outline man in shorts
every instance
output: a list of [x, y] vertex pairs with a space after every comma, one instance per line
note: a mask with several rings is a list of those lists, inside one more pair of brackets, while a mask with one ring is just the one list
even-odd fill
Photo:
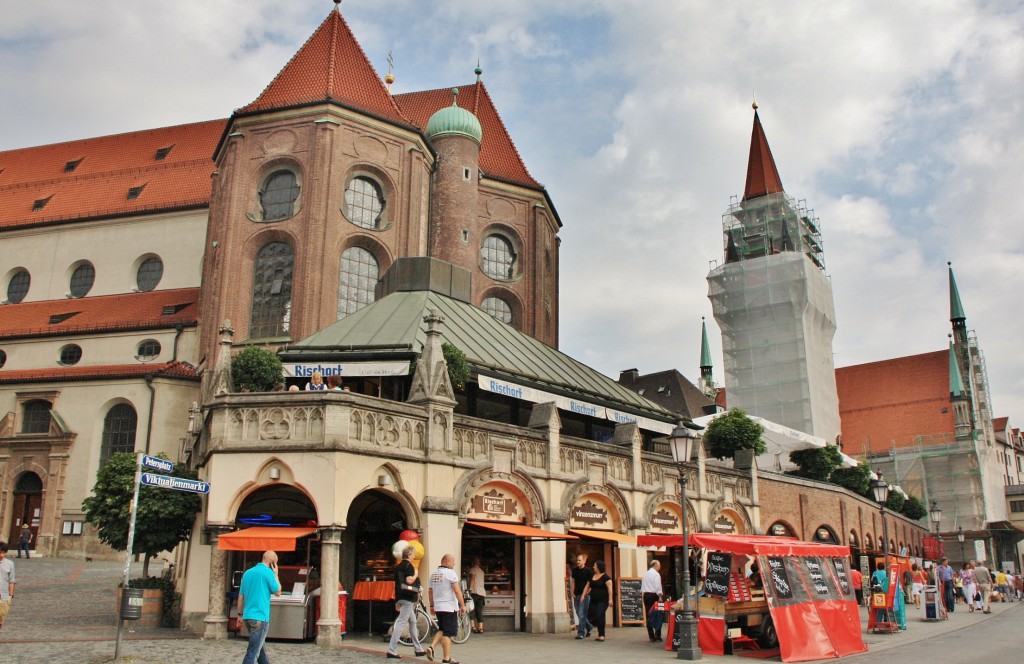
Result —
[[434, 636], [432, 644], [428, 649], [428, 658], [433, 659], [434, 650], [440, 640], [443, 653], [442, 664], [460, 664], [451, 657], [452, 637], [457, 636], [459, 615], [467, 612], [465, 601], [462, 594], [459, 576], [454, 570], [455, 559], [454, 554], [444, 554], [439, 567], [429, 576], [429, 587], [431, 600], [438, 623], [439, 630]]
[[0, 541], [0, 627], [2, 627], [6, 619], [14, 594], [16, 582], [14, 564], [11, 560], [7, 558], [8, 546], [6, 542]]

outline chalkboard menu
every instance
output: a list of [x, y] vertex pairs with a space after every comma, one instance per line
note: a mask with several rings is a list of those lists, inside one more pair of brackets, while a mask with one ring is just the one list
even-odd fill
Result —
[[793, 596], [793, 592], [784, 563], [784, 558], [778, 557], [767, 557], [768, 567], [767, 573], [776, 599], [791, 599]]
[[704, 587], [706, 594], [721, 598], [729, 598], [729, 588], [731, 561], [731, 554], [719, 552], [710, 552], [707, 557], [706, 573]]
[[805, 558], [805, 564], [811, 581], [817, 595], [829, 595], [829, 589], [825, 579], [824, 572], [821, 567], [820, 559], [814, 558]]
[[832, 561], [836, 572], [836, 576], [840, 584], [843, 595], [849, 595], [853, 592], [849, 578], [846, 569], [844, 561], [838, 558], [833, 558]]
[[645, 624], [645, 614], [641, 590], [641, 577], [622, 577], [617, 580], [618, 588], [616, 600], [618, 608], [620, 625], [640, 625]]

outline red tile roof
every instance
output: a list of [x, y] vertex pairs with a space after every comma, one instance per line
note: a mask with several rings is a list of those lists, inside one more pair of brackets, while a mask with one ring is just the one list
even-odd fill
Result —
[[1008, 423], [1008, 417], [999, 417], [993, 419], [993, 429], [998, 432], [1005, 431], [1007, 427]]
[[[214, 169], [212, 155], [227, 120], [204, 122], [0, 152], [0, 230], [53, 223], [75, 219], [106, 217], [208, 206], [211, 192], [210, 177]], [[137, 198], [128, 200], [129, 188], [146, 185]], [[156, 160], [157, 150], [174, 146], [163, 160]], [[81, 159], [72, 172], [65, 172], [66, 163]], [[43, 208], [34, 211], [34, 202], [50, 197]]]
[[[197, 323], [199, 288], [188, 288], [72, 299], [39, 301], [0, 306], [0, 339], [85, 334], [104, 332], [172, 328], [178, 324], [193, 326]], [[71, 313], [75, 315], [51, 325], [51, 317]], [[173, 313], [164, 314], [165, 309], [175, 309]]]
[[140, 378], [148, 374], [160, 377], [199, 380], [199, 375], [195, 368], [186, 363], [178, 362], [169, 363], [118, 365], [84, 366], [63, 367], [40, 369], [9, 371], [0, 370], [0, 384], [11, 383], [65, 382], [117, 378]]
[[[498, 113], [486, 88], [482, 82], [459, 86], [459, 105], [473, 112], [481, 124], [483, 137], [480, 154], [480, 167], [487, 176], [525, 185], [532, 188], [544, 188], [529, 173], [504, 124]], [[425, 128], [428, 120], [436, 111], [452, 104], [452, 87], [395, 95], [396, 101], [418, 127]]]
[[948, 435], [951, 443], [954, 432], [954, 418], [950, 401], [948, 349], [929, 353], [840, 368], [836, 370], [836, 376], [844, 450], [848, 454], [856, 456], [866, 452], [884, 452], [892, 448], [913, 445], [918, 436]]
[[783, 192], [781, 180], [757, 112], [755, 110], [748, 161], [747, 176], [743, 201], [775, 193]]
[[384, 119], [408, 125], [409, 121], [396, 104], [338, 11], [332, 11], [325, 20], [255, 101], [239, 109], [237, 113], [244, 114], [291, 107], [330, 100], [370, 113]]

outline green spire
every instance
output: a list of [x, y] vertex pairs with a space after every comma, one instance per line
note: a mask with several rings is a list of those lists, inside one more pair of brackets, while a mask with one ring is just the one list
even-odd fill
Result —
[[966, 316], [961, 301], [953, 272], [951, 267], [951, 263], [947, 263], [949, 274], [950, 315], [950, 322], [966, 321]]
[[700, 368], [703, 369], [712, 367], [712, 362], [706, 327], [706, 323], [704, 317], [702, 317], [702, 337], [700, 363]]
[[949, 345], [949, 389], [951, 397], [956, 398], [963, 397], [966, 392], [964, 386], [954, 345], [951, 339]]

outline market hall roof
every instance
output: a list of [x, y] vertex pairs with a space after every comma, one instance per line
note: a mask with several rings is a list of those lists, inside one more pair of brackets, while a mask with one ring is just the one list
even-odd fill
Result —
[[425, 315], [434, 310], [445, 318], [444, 339], [461, 350], [479, 373], [528, 385], [540, 389], [606, 405], [636, 414], [669, 422], [678, 419], [675, 415], [582, 363], [494, 318], [471, 304], [428, 290], [394, 292], [286, 349], [280, 354], [286, 363], [308, 358], [344, 360], [347, 355], [355, 355], [421, 352], [426, 336]]

